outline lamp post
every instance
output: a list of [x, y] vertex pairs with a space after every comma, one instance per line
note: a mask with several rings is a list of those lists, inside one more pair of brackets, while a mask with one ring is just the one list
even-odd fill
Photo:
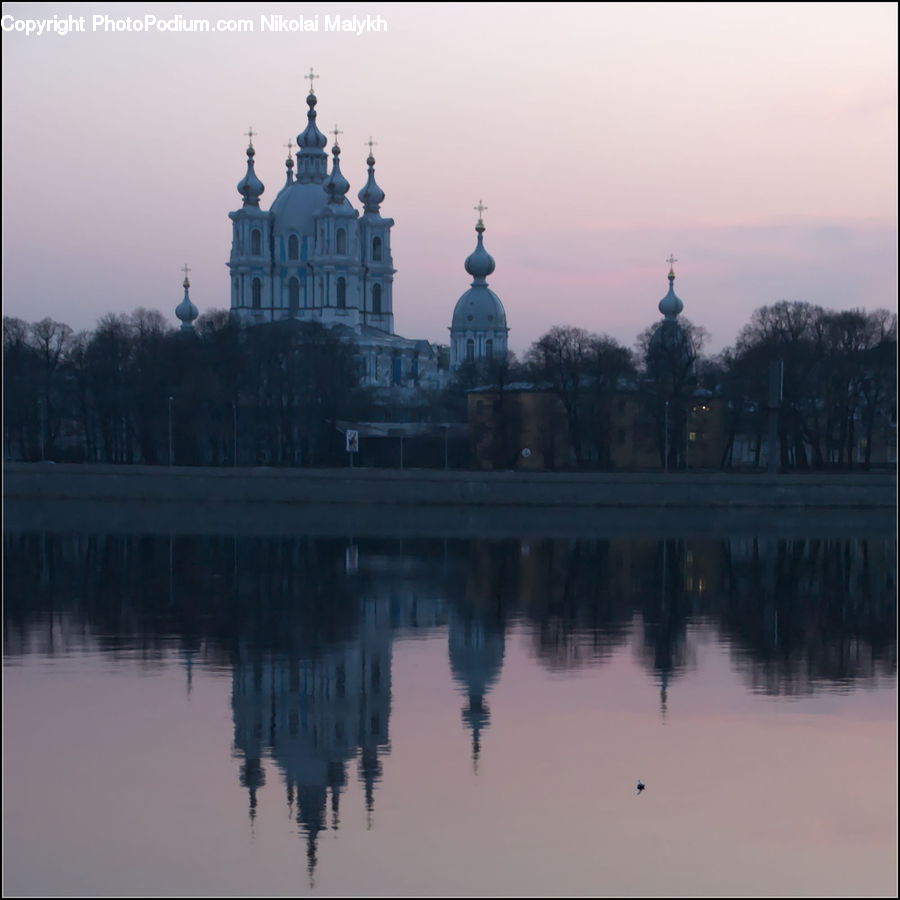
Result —
[[664, 472], [668, 473], [669, 438], [669, 400], [665, 401], [664, 420]]
[[173, 466], [173, 405], [174, 397], [170, 395], [168, 398], [168, 446], [169, 466]]
[[236, 403], [232, 403], [233, 417], [233, 466], [237, 467], [237, 408]]

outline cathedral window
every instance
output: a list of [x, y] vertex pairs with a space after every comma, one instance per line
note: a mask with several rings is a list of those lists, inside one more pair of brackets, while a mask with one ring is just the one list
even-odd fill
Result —
[[485, 344], [485, 354], [486, 358], [491, 359], [493, 356], [493, 340], [488, 339]]
[[251, 232], [251, 255], [256, 256], [261, 255], [261, 233], [259, 229], [253, 229]]
[[373, 261], [382, 261], [382, 241], [381, 237], [376, 237], [373, 239], [372, 254]]
[[402, 359], [399, 354], [395, 354], [392, 360], [392, 382], [395, 386], [401, 384], [402, 380]]
[[289, 238], [288, 243], [288, 260], [297, 260], [299, 257], [299, 241], [297, 236], [292, 234]]
[[372, 312], [379, 315], [382, 311], [382, 287], [378, 284], [374, 284], [372, 290]]
[[261, 283], [258, 278], [254, 278], [251, 285], [252, 303], [252, 307], [255, 309], [261, 309]]
[[347, 250], [347, 234], [345, 229], [341, 228], [337, 230], [336, 237], [336, 254], [346, 254]]
[[469, 338], [466, 343], [466, 359], [470, 362], [474, 361], [475, 357], [475, 344], [474, 340]]
[[289, 303], [288, 302], [290, 316], [295, 316], [299, 307], [300, 288], [299, 281], [296, 277], [292, 277], [289, 281], [288, 285]]
[[346, 308], [346, 279], [340, 276], [337, 280], [337, 308]]

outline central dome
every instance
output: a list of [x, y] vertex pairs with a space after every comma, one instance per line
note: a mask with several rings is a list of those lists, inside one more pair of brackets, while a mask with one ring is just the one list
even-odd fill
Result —
[[296, 182], [283, 188], [272, 205], [270, 212], [274, 220], [274, 233], [294, 232], [305, 235], [313, 235], [315, 230], [315, 217], [328, 202], [328, 196], [323, 185], [315, 182], [300, 183]]

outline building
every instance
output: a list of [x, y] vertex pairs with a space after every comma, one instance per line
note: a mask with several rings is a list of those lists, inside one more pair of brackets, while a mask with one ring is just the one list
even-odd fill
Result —
[[251, 128], [245, 174], [236, 187], [243, 200], [241, 208], [229, 214], [233, 233], [229, 266], [231, 283], [231, 313], [240, 323], [250, 325], [287, 320], [318, 323], [341, 331], [358, 346], [362, 383], [372, 387], [436, 387], [439, 383], [437, 350], [428, 341], [404, 338], [394, 331], [393, 282], [395, 271], [391, 250], [391, 230], [395, 222], [380, 213], [385, 194], [376, 181], [371, 139], [367, 161], [368, 178], [358, 193], [362, 214], [348, 200], [350, 184], [342, 172], [337, 127], [331, 152], [332, 164], [328, 172], [327, 140], [316, 124], [317, 96], [310, 88], [306, 128], [297, 136], [296, 177], [293, 157], [287, 156], [285, 182], [267, 212], [261, 208], [260, 200], [265, 188], [255, 171]]
[[456, 369], [465, 362], [471, 363], [494, 358], [503, 359], [507, 352], [508, 329], [505, 310], [498, 296], [489, 288], [486, 279], [495, 269], [495, 260], [485, 249], [483, 243], [484, 227], [482, 213], [486, 208], [480, 201], [476, 208], [480, 215], [476, 225], [477, 239], [476, 249], [465, 260], [465, 270], [474, 277], [470, 287], [459, 299], [454, 310], [450, 331], [450, 367]]

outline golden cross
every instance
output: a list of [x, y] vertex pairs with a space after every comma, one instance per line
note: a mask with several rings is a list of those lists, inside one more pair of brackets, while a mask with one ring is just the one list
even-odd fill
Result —
[[188, 264], [185, 264], [182, 270], [183, 271], [185, 276], [185, 280], [189, 279], [188, 278], [188, 275], [191, 270], [187, 265]]
[[249, 137], [250, 146], [252, 147], [252, 138], [254, 135], [258, 135], [258, 133], [254, 132], [253, 133], [252, 126], [250, 126], [248, 131], [249, 132], [243, 133]]
[[334, 134], [334, 146], [338, 146], [338, 135], [344, 132], [339, 130], [337, 125], [336, 125], [331, 133]]
[[482, 200], [480, 199], [478, 205], [474, 209], [479, 212], [479, 221], [481, 221], [483, 212], [488, 209], [485, 205], [484, 207]]
[[289, 139], [289, 142], [285, 145], [284, 145], [288, 151], [288, 157], [290, 160], [291, 156], [291, 152], [293, 148], [293, 141]]
[[665, 261], [670, 264], [670, 268], [672, 268], [675, 262], [679, 261], [673, 256], [675, 255], [671, 254], [670, 253], [670, 257]]
[[377, 143], [373, 141], [371, 135], [368, 142], [366, 142], [366, 143], [369, 148], [369, 154], [371, 157], [372, 153], [372, 147], [378, 144]]
[[314, 94], [313, 80], [320, 76], [314, 74], [313, 68], [311, 66], [309, 75], [303, 77], [310, 80], [310, 94]]

